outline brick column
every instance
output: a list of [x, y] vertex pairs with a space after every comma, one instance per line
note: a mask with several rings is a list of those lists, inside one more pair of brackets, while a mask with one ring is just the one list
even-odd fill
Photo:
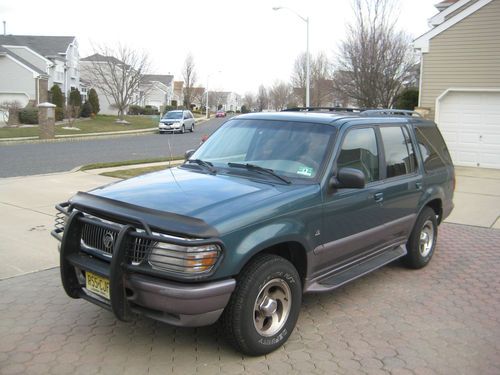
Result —
[[39, 139], [51, 139], [55, 138], [55, 110], [56, 106], [51, 103], [46, 102], [44, 103], [40, 103], [38, 106], [39, 111], [38, 115], [39, 121]]

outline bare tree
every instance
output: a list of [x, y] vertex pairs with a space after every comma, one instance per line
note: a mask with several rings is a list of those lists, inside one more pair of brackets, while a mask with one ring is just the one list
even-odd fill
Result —
[[255, 99], [254, 95], [250, 92], [246, 92], [243, 99], [244, 104], [249, 111], [251, 111], [254, 109], [255, 105]]
[[19, 115], [19, 111], [21, 108], [21, 103], [16, 100], [11, 101], [5, 101], [0, 104], [0, 121], [2, 121], [8, 125], [18, 125], [19, 121], [18, 117]]
[[183, 65], [182, 73], [184, 81], [184, 103], [187, 108], [191, 110], [191, 105], [193, 101], [194, 86], [197, 80], [197, 72], [196, 74], [194, 59], [191, 53], [189, 53], [186, 58], [184, 62], [184, 67]]
[[258, 92], [256, 100], [258, 110], [261, 112], [265, 109], [268, 108], [269, 100], [268, 94], [267, 90], [264, 85], [260, 85], [258, 89]]
[[278, 111], [285, 109], [287, 105], [290, 100], [292, 90], [290, 85], [282, 81], [276, 81], [273, 86], [270, 90], [270, 94], [269, 96], [273, 107]]
[[294, 89], [294, 93], [297, 99], [300, 100], [302, 106], [305, 107], [306, 105], [306, 92], [307, 70], [307, 53], [302, 53], [295, 59], [291, 80], [292, 85]]
[[329, 106], [333, 100], [333, 83], [331, 79], [331, 63], [325, 54], [321, 52], [317, 56], [313, 61], [311, 72], [311, 78], [312, 82], [311, 86], [310, 101], [313, 106], [321, 107], [322, 106]]
[[193, 87], [192, 90], [192, 104], [196, 105], [200, 108], [204, 107], [206, 104], [206, 99], [205, 88], [203, 87]]
[[[333, 85], [331, 79], [331, 63], [325, 54], [322, 52], [315, 57], [310, 58], [311, 69], [310, 96], [310, 102], [312, 106], [326, 106], [331, 104], [332, 98]], [[293, 93], [295, 98], [302, 106], [306, 106], [306, 83], [307, 57], [305, 53], [301, 53], [295, 60], [291, 81], [293, 88]]]
[[117, 110], [119, 119], [123, 122], [123, 117], [129, 105], [135, 103], [139, 97], [139, 87], [143, 78], [144, 73], [147, 72], [150, 66], [149, 57], [146, 53], [142, 53], [123, 45], [119, 45], [115, 48], [105, 46], [94, 48], [94, 55], [82, 60], [82, 74], [84, 78], [90, 82], [92, 86], [97, 88], [108, 97], [112, 104]]
[[394, 0], [352, 0], [355, 19], [348, 27], [346, 39], [341, 43], [336, 65], [337, 70], [335, 75], [334, 86], [341, 95], [345, 95], [357, 101], [359, 106], [368, 107], [391, 107], [396, 99], [415, 64], [415, 56], [411, 48], [410, 39], [406, 33], [396, 29], [397, 17], [394, 16]]

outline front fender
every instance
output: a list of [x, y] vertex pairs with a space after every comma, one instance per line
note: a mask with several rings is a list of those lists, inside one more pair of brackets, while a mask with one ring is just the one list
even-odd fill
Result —
[[[270, 247], [287, 242], [294, 242], [300, 244], [307, 252], [315, 247], [314, 237], [311, 233], [311, 229], [314, 223], [292, 218], [283, 218], [275, 221], [248, 228], [243, 231], [235, 232], [223, 240], [229, 250], [225, 255], [224, 261], [217, 273], [217, 276], [224, 277], [233, 276], [239, 273], [252, 257]], [[320, 220], [320, 215], [317, 215], [317, 220]]]

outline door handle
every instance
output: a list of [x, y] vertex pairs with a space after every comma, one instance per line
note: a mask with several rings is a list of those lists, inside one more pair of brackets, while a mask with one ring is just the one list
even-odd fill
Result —
[[383, 200], [383, 193], [381, 192], [379, 192], [374, 194], [374, 200], [377, 202], [382, 202]]
[[416, 182], [415, 187], [416, 185], [417, 190], [421, 190], [422, 188], [422, 183], [420, 182]]

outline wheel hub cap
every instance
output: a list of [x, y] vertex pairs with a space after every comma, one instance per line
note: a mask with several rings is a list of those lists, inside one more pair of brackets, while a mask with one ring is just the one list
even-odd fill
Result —
[[420, 235], [419, 246], [419, 251], [422, 257], [427, 257], [432, 250], [434, 242], [434, 225], [431, 220], [427, 220], [424, 224], [421, 231]]
[[279, 278], [268, 281], [260, 290], [254, 304], [254, 326], [258, 333], [263, 336], [268, 337], [275, 335], [281, 330], [287, 321], [291, 309], [292, 297], [290, 288], [286, 282]]

